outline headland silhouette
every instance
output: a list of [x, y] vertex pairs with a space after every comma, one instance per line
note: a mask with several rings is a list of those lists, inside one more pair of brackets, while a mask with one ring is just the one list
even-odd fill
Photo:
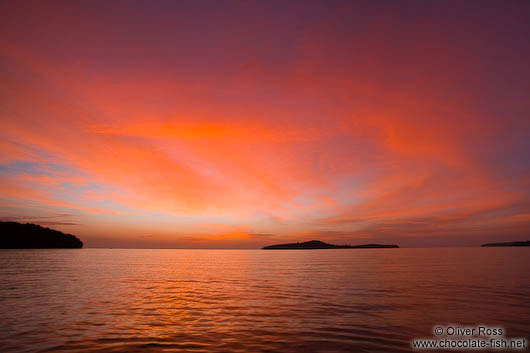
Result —
[[267, 250], [293, 250], [316, 249], [357, 249], [380, 248], [399, 248], [399, 245], [366, 244], [362, 245], [336, 245], [327, 243], [317, 240], [310, 241], [298, 243], [292, 243], [272, 245], [263, 247], [262, 249]]
[[494, 243], [490, 243], [482, 244], [481, 247], [519, 247], [530, 246], [530, 241], [516, 241], [512, 242]]
[[66, 234], [56, 230], [29, 223], [24, 224], [16, 222], [0, 222], [0, 232], [2, 235], [0, 238], [0, 248], [3, 249], [58, 248], [83, 248], [83, 242], [75, 236], [70, 234]]

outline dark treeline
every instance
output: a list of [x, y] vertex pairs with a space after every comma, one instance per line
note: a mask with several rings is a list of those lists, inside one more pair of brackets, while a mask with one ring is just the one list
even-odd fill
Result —
[[70, 234], [66, 234], [56, 230], [39, 226], [34, 224], [23, 224], [16, 222], [0, 222], [0, 248], [5, 249], [43, 248], [82, 248], [84, 243], [75, 236]]

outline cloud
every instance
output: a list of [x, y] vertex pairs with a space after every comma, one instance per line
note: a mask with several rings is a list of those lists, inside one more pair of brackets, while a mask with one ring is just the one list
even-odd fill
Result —
[[[187, 8], [179, 22], [166, 14], [183, 14], [156, 6], [151, 9], [158, 21], [137, 21], [118, 4], [111, 4], [118, 18], [84, 5], [70, 4], [57, 13], [51, 5], [31, 12], [14, 3], [0, 5], [8, 15], [0, 53], [7, 69], [2, 77], [0, 117], [0, 190], [2, 215], [76, 214], [75, 225], [76, 231], [105, 244], [103, 233], [116, 244], [168, 245], [225, 244], [232, 246], [259, 246], [262, 241], [316, 236], [341, 242], [354, 238], [431, 237], [475, 237], [479, 232], [521, 234], [528, 228], [530, 160], [527, 153], [530, 134], [528, 92], [530, 52], [525, 49], [528, 20], [521, 15], [504, 27], [490, 8], [471, 21], [464, 10], [455, 15], [447, 5], [435, 4], [437, 11], [419, 9], [419, 18], [387, 15], [366, 5], [332, 4], [324, 10], [317, 3], [286, 9], [301, 16], [267, 16], [267, 9], [242, 8], [232, 11], [210, 11], [211, 23], [196, 29], [197, 11]], [[254, 21], [234, 21], [237, 13]], [[449, 18], [455, 26], [437, 26]], [[423, 31], [418, 31], [415, 23], [421, 18]], [[192, 27], [197, 36], [184, 36]], [[497, 38], [486, 43], [476, 38]], [[30, 24], [35, 36], [26, 35]], [[516, 11], [513, 4], [504, 11]]]
[[33, 223], [35, 223], [44, 226], [78, 226], [82, 224], [72, 222], [68, 222], [52, 221], [41, 221], [39, 220]]

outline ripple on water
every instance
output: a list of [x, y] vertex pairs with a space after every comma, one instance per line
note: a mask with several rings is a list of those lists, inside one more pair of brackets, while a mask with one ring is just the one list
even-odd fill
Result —
[[13, 352], [346, 352], [410, 352], [411, 338], [432, 336], [432, 327], [440, 323], [485, 324], [503, 326], [509, 336], [524, 336], [530, 331], [528, 298], [530, 294], [530, 259], [524, 249], [468, 249], [401, 249], [397, 251], [377, 250], [277, 251], [229, 250], [116, 250], [100, 249], [23, 251], [0, 251], [0, 351]]

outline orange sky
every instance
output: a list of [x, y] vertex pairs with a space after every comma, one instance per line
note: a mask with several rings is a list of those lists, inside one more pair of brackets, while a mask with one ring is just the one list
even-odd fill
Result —
[[473, 245], [488, 241], [524, 240], [530, 237], [530, 3], [523, 1], [491, 2], [441, 2], [407, 1], [396, 3], [370, 1], [353, 4], [332, 1], [142, 2], [13, 1], [0, 3], [0, 213], [1, 219], [41, 224], [78, 235], [89, 246], [134, 247], [189, 247], [252, 248], [280, 242], [317, 239], [338, 243], [392, 242], [405, 246]]

